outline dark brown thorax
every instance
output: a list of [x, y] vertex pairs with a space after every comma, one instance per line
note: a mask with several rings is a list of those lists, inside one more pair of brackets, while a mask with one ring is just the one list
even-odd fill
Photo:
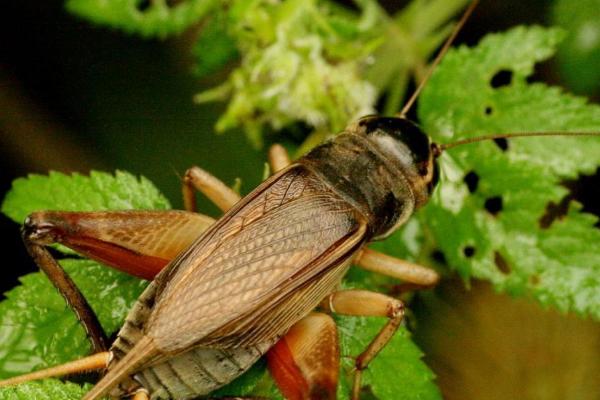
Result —
[[429, 139], [418, 126], [406, 119], [368, 116], [347, 127], [340, 135], [316, 148], [298, 161], [323, 178], [331, 188], [356, 207], [369, 221], [370, 234], [372, 238], [381, 238], [388, 235], [409, 218], [415, 210], [426, 203], [437, 181], [437, 166]]

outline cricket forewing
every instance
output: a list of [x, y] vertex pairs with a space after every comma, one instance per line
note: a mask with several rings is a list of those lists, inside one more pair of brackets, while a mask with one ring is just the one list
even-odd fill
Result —
[[295, 318], [281, 318], [269, 329], [257, 334], [253, 320], [270, 309], [275, 316], [286, 298], [305, 286], [318, 285], [313, 295], [285, 305], [287, 315], [304, 315], [317, 305], [321, 298], [333, 289], [335, 285], [316, 284], [316, 278], [345, 263], [366, 240], [386, 234], [408, 218], [414, 209], [426, 201], [430, 188], [420, 188], [419, 184], [432, 173], [429, 139], [412, 124], [396, 118], [365, 118], [334, 140], [318, 147], [290, 168], [274, 176], [244, 199], [171, 264], [156, 304], [146, 330], [160, 351], [175, 352], [194, 345], [223, 346], [258, 343], [283, 333], [295, 322]]
[[[264, 311], [272, 303], [277, 303], [295, 290], [339, 263], [339, 257], [329, 259], [330, 254], [338, 254], [340, 247], [344, 250], [340, 256], [348, 256], [345, 242], [361, 243], [364, 237], [355, 238], [365, 221], [357, 211], [301, 165], [297, 165], [272, 178], [243, 200], [212, 227], [195, 243], [172, 262], [164, 287], [160, 291], [155, 308], [148, 322], [147, 333], [161, 351], [172, 353], [194, 345], [227, 346], [236, 343], [248, 333], [247, 322]], [[312, 304], [299, 304], [288, 312], [303, 315], [318, 304], [318, 299]], [[289, 328], [289, 324], [283, 324], [266, 333], [267, 338], [279, 335]], [[246, 343], [253, 344], [263, 341], [264, 337], [254, 335]]]

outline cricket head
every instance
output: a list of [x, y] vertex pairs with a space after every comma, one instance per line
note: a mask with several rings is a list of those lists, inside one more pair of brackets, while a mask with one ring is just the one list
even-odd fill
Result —
[[406, 118], [394, 117], [366, 116], [357, 121], [357, 130], [366, 137], [382, 156], [388, 166], [404, 177], [410, 188], [415, 201], [415, 208], [422, 206], [428, 201], [439, 179], [439, 169], [436, 158], [439, 154], [439, 147], [431, 141], [429, 137], [423, 132], [419, 126]]

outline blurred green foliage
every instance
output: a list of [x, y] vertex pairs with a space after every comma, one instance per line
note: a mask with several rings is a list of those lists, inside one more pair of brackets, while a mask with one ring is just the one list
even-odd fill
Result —
[[218, 132], [242, 126], [249, 140], [258, 148], [262, 145], [265, 133], [299, 122], [307, 124], [313, 132], [299, 151], [299, 154], [345, 127], [347, 122], [363, 115], [374, 113], [378, 95], [388, 92], [385, 108], [387, 113], [396, 112], [412, 75], [423, 75], [427, 59], [448, 34], [452, 24], [449, 20], [468, 0], [415, 0], [397, 15], [388, 15], [375, 0], [356, 0], [357, 11], [328, 0], [292, 0], [283, 2], [262, 0], [232, 0], [221, 2], [206, 0], [189, 0], [170, 5], [164, 1], [118, 0], [69, 0], [66, 5], [69, 10], [94, 22], [146, 36], [164, 37], [178, 33], [193, 23], [203, 21], [203, 28], [193, 49], [196, 60], [195, 72], [201, 77], [216, 71], [238, 57], [238, 64], [221, 85], [200, 93], [194, 99], [199, 103], [220, 100], [228, 100], [227, 109], [215, 125]]
[[[255, 146], [261, 146], [265, 132], [279, 129], [301, 121], [312, 129], [312, 133], [298, 151], [300, 154], [344, 128], [347, 122], [375, 111], [375, 104], [379, 95], [389, 92], [386, 109], [390, 113], [395, 112], [406, 89], [410, 74], [421, 73], [426, 60], [449, 32], [448, 19], [465, 4], [464, 0], [424, 2], [416, 1], [395, 16], [390, 16], [372, 0], [357, 1], [358, 12], [343, 8], [332, 1], [296, 1], [283, 2], [247, 1], [234, 2], [227, 11], [225, 31], [234, 39], [240, 54], [240, 62], [223, 84], [196, 96], [196, 102], [228, 100], [228, 107], [215, 126], [219, 132], [242, 125], [248, 137]], [[220, 53], [229, 54], [223, 38], [214, 49]]]
[[48, 379], [46, 380], [30, 382], [13, 387], [0, 389], [0, 398], [8, 400], [33, 400], [37, 399], [66, 400], [80, 400], [91, 387], [90, 383], [82, 386], [75, 383], [65, 382], [55, 379]]
[[257, 146], [261, 146], [263, 129], [267, 126], [277, 130], [295, 121], [303, 121], [321, 132], [336, 132], [342, 129], [349, 119], [374, 112], [373, 105], [376, 99], [374, 88], [360, 76], [359, 67], [364, 58], [379, 40], [373, 32], [376, 20], [362, 23], [357, 16], [344, 14], [315, 1], [296, 0], [280, 3], [238, 1], [228, 12], [230, 32], [235, 39], [242, 56], [240, 66], [233, 71], [227, 81], [220, 86], [195, 97], [197, 102], [229, 98], [227, 110], [217, 123], [217, 131], [222, 131], [242, 125], [251, 141]]
[[164, 38], [171, 35], [180, 33], [220, 5], [220, 1], [216, 0], [183, 0], [172, 6], [168, 0], [66, 0], [66, 6], [69, 11], [97, 24], [110, 26], [121, 29], [126, 32], [139, 34], [145, 37], [155, 37]]
[[575, 3], [570, 0], [556, 0], [552, 12], [553, 23], [566, 29], [568, 33], [566, 39], [559, 47], [557, 55], [561, 76], [575, 93], [582, 94], [598, 94], [600, 90], [600, 0], [582, 0]]

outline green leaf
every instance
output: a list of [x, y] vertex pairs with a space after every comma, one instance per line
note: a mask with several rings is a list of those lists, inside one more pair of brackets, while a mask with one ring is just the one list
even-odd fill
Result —
[[[372, 113], [376, 99], [374, 87], [360, 76], [365, 59], [380, 42], [379, 27], [375, 18], [365, 19], [328, 2], [294, 0], [284, 2], [260, 2], [234, 1], [228, 13], [229, 33], [235, 40], [241, 56], [241, 65], [231, 73], [226, 83], [213, 90], [196, 95], [196, 101], [201, 102], [229, 97], [229, 103], [226, 111], [217, 122], [216, 129], [222, 131], [242, 126], [251, 142], [258, 147], [262, 144], [263, 130], [278, 129], [301, 120], [321, 133], [337, 132], [344, 128], [347, 122], [365, 114]], [[364, 7], [372, 11], [367, 5], [375, 2], [369, 0]]]
[[[0, 376], [5, 377], [69, 361], [87, 354], [90, 348], [82, 328], [78, 324], [73, 314], [45, 276], [40, 273], [34, 273], [21, 278], [22, 284], [6, 294], [7, 299], [0, 304]], [[170, 207], [168, 202], [147, 179], [136, 177], [128, 173], [118, 171], [115, 175], [99, 172], [92, 172], [89, 177], [77, 174], [69, 175], [53, 172], [49, 176], [33, 175], [15, 180], [11, 190], [6, 196], [2, 205], [2, 212], [17, 222], [21, 223], [30, 212], [38, 210], [70, 210], [75, 211], [139, 209], [166, 209]], [[101, 323], [108, 333], [117, 331], [129, 309], [143, 288], [145, 283], [92, 261], [67, 258], [60, 262], [80, 288], [98, 315]]]
[[[363, 387], [378, 399], [391, 399], [399, 396], [403, 399], [427, 400], [441, 399], [441, 394], [433, 381], [434, 375], [421, 359], [423, 354], [412, 341], [406, 328], [401, 327], [392, 340], [378, 355], [363, 374], [362, 381]], [[339, 330], [341, 362], [340, 369], [340, 379], [337, 398], [343, 400], [350, 398], [354, 369], [354, 360], [377, 334], [385, 322], [383, 318], [339, 317], [335, 318]], [[267, 370], [264, 362], [260, 362], [237, 380], [214, 393], [214, 397], [229, 396], [261, 396], [276, 400], [282, 398]]]
[[[389, 399], [400, 398], [408, 400], [414, 399], [423, 400], [442, 398], [439, 390], [433, 382], [434, 375], [421, 359], [423, 354], [412, 341], [409, 332], [402, 326], [389, 343], [377, 356], [363, 374], [362, 380], [363, 390], [369, 391], [378, 399]], [[374, 338], [385, 322], [375, 318], [337, 317], [336, 321], [340, 332], [340, 345], [342, 358], [341, 383], [338, 393], [338, 399], [348, 399], [352, 382], [354, 363], [354, 358], [362, 352], [370, 341]]]
[[[553, 221], [549, 227], [543, 227], [541, 220], [550, 204], [558, 204], [568, 191], [561, 182], [596, 171], [600, 146], [598, 138], [546, 138], [511, 139], [506, 152], [491, 141], [468, 145], [449, 150], [439, 160], [443, 173], [442, 180], [432, 202], [420, 215], [424, 230], [431, 234], [449, 262], [465, 279], [473, 277], [489, 280], [500, 290], [534, 297], [544, 304], [552, 305], [559, 309], [600, 318], [600, 230], [594, 228], [597, 218], [581, 212], [579, 204], [571, 204], [567, 216]], [[600, 107], [540, 83], [528, 84], [527, 77], [533, 72], [534, 64], [551, 56], [564, 34], [562, 30], [518, 27], [502, 34], [489, 35], [475, 48], [462, 47], [449, 52], [421, 96], [418, 113], [426, 131], [441, 143], [488, 133], [579, 130], [600, 131]], [[465, 176], [472, 171], [480, 178], [476, 189], [471, 195], [464, 181]], [[500, 70], [505, 77], [511, 76], [510, 83], [495, 88]], [[501, 205], [499, 212], [485, 210], [491, 201]]]
[[82, 386], [68, 382], [64, 382], [54, 379], [47, 379], [49, 380], [38, 381], [25, 383], [17, 386], [0, 388], [0, 400], [34, 400], [38, 399], [43, 400], [80, 400], [83, 396], [92, 386], [88, 384]]
[[[83, 329], [72, 312], [44, 274], [40, 272], [27, 275], [21, 278], [21, 285], [6, 293], [6, 299], [0, 303], [0, 379], [60, 364], [89, 354], [91, 347]], [[102, 325], [109, 335], [119, 329], [133, 304], [145, 286], [145, 282], [88, 260], [66, 259], [60, 263], [76, 283], [96, 313]]]
[[88, 177], [78, 174], [67, 175], [57, 172], [50, 172], [48, 176], [32, 174], [25, 178], [20, 178], [15, 180], [10, 191], [6, 196], [1, 207], [1, 211], [20, 225], [32, 211], [48, 210], [89, 211], [139, 209], [169, 209], [170, 205], [168, 201], [156, 188], [150, 181], [143, 177], [138, 179], [133, 175], [126, 172], [118, 171], [114, 175], [102, 172], [92, 171]]
[[576, 7], [571, 0], [555, 0], [552, 12], [552, 22], [566, 29], [568, 33], [565, 40], [558, 48], [557, 57], [561, 75], [571, 89], [577, 93], [592, 95], [600, 91], [600, 0], [584, 0], [578, 1]]
[[[0, 302], [0, 377], [6, 377], [62, 363], [89, 354], [90, 347], [83, 330], [62, 298], [42, 273], [33, 273], [21, 278], [22, 285], [15, 288], [6, 294], [7, 299]], [[2, 211], [17, 222], [23, 221], [28, 214], [36, 210], [70, 210], [74, 211], [140, 209], [169, 209], [169, 203], [146, 178], [138, 178], [125, 172], [118, 172], [114, 175], [93, 171], [89, 177], [77, 174], [69, 175], [53, 172], [49, 176], [33, 175], [15, 180], [2, 205]], [[128, 311], [145, 286], [145, 282], [88, 260], [66, 258], [60, 262], [88, 300], [107, 333], [113, 333], [120, 327]]]
[[138, 34], [145, 37], [157, 37], [162, 38], [179, 33], [198, 21], [221, 4], [216, 0], [187, 0], [179, 1], [174, 5], [170, 5], [168, 1], [162, 0], [67, 0], [66, 7], [72, 13], [98, 24], [120, 29], [127, 32]]

